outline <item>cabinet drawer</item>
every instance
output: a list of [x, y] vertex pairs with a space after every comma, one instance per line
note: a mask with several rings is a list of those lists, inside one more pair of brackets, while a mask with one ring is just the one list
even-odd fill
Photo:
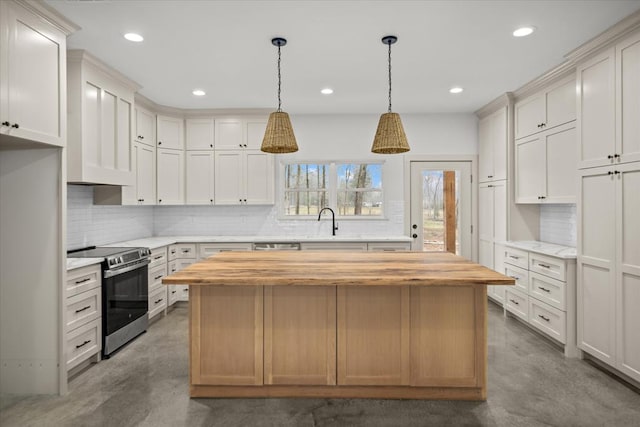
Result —
[[505, 306], [506, 310], [510, 312], [524, 320], [528, 322], [529, 314], [529, 296], [517, 290], [510, 287], [505, 292]]
[[175, 260], [170, 262], [167, 265], [167, 275], [170, 275], [178, 271], [178, 261]]
[[534, 298], [529, 298], [529, 308], [530, 324], [560, 342], [564, 344], [566, 343], [566, 313]]
[[196, 251], [196, 244], [176, 244], [169, 246], [168, 260], [181, 259], [196, 259], [197, 256]]
[[368, 251], [409, 251], [411, 243], [407, 242], [408, 243], [368, 243]]
[[162, 284], [162, 280], [167, 274], [167, 265], [160, 265], [148, 271], [148, 289], [150, 294], [157, 289], [163, 286]]
[[505, 264], [504, 269], [504, 274], [516, 280], [515, 287], [517, 289], [524, 293], [528, 293], [529, 272], [525, 269], [507, 264]]
[[95, 288], [88, 291], [73, 296], [67, 299], [66, 304], [66, 317], [67, 327], [66, 331], [69, 332], [80, 326], [101, 316], [101, 288]]
[[505, 251], [504, 263], [514, 265], [518, 267], [522, 268], [526, 270], [529, 266], [529, 252], [507, 247]]
[[163, 248], [158, 248], [151, 251], [150, 258], [150, 263], [148, 267], [150, 270], [160, 265], [166, 264], [167, 260], [167, 247], [161, 247]]
[[99, 264], [89, 266], [72, 270], [67, 273], [66, 297], [70, 297], [97, 287], [101, 287], [101, 265]]
[[161, 288], [149, 294], [149, 312], [148, 317], [151, 318], [160, 313], [166, 308], [167, 304], [166, 305], [167, 298], [166, 289]]
[[178, 297], [178, 301], [189, 301], [189, 286], [187, 285], [175, 285], [177, 286], [178, 294], [177, 299]]
[[101, 351], [102, 340], [101, 331], [101, 319], [100, 317], [75, 329], [67, 334], [66, 353], [66, 360], [67, 370], [72, 369], [80, 363], [88, 358]]
[[252, 251], [252, 243], [217, 243], [213, 244], [198, 244], [198, 255], [199, 259], [204, 259], [210, 256], [220, 252], [233, 251]]
[[564, 260], [532, 253], [529, 256], [529, 270], [561, 281], [566, 281], [566, 269]]
[[333, 243], [312, 242], [308, 243], [301, 243], [301, 250], [334, 250], [341, 251], [339, 250], [354, 251], [367, 251], [367, 243], [352, 242], [340, 243]]
[[167, 306], [171, 306], [172, 305], [179, 300], [179, 294], [180, 288], [179, 290], [178, 285], [167, 285]]
[[530, 272], [529, 279], [529, 295], [546, 303], [562, 311], [566, 311], [566, 283], [542, 275], [535, 272]]

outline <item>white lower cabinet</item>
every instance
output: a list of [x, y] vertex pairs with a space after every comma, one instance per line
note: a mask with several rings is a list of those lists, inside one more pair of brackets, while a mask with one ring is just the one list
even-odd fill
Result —
[[411, 251], [411, 242], [403, 243], [376, 242], [375, 243], [371, 242], [367, 244], [367, 250], [375, 252], [377, 251], [386, 252], [394, 252]]
[[236, 251], [252, 251], [252, 243], [244, 242], [239, 242], [237, 243], [208, 243], [198, 244], [197, 254], [199, 260], [207, 258], [217, 253], [223, 252]]
[[506, 287], [505, 312], [511, 313], [564, 346], [564, 352], [566, 357], [578, 357], [576, 333], [576, 265], [574, 259], [564, 259], [511, 247], [506, 247], [504, 251], [504, 274], [515, 279], [517, 283], [512, 287]]
[[[169, 268], [170, 274], [174, 273], [196, 262], [197, 258], [197, 245], [192, 243], [178, 243], [169, 246], [168, 250]], [[172, 305], [177, 301], [189, 301], [189, 285], [170, 285], [167, 290], [167, 299], [173, 301], [168, 305]]]
[[164, 312], [167, 306], [167, 298], [166, 291], [163, 287], [159, 287], [149, 294], [149, 302], [148, 314], [150, 319]]
[[67, 276], [65, 313], [66, 325], [66, 361], [67, 371], [72, 369], [91, 358], [96, 362], [100, 360], [100, 353], [102, 349], [102, 310], [101, 265], [97, 264], [69, 271]]

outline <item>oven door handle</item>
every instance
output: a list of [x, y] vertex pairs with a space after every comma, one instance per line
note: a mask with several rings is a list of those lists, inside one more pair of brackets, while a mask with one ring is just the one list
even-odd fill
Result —
[[149, 258], [144, 260], [133, 265], [119, 269], [113, 270], [106, 270], [103, 275], [104, 279], [112, 277], [141, 268], [147, 266], [150, 262]]

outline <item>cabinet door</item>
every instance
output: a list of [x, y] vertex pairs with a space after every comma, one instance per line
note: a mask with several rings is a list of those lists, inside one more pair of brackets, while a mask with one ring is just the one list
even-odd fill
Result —
[[186, 156], [186, 204], [213, 204], [214, 200], [214, 154], [210, 151], [187, 151]]
[[180, 150], [158, 149], [157, 152], [157, 198], [158, 204], [169, 205], [184, 204], [184, 152]]
[[[493, 239], [497, 242], [502, 242], [507, 240], [507, 188], [506, 181], [493, 182], [493, 218], [494, 223], [493, 228]], [[496, 264], [495, 269], [499, 268]], [[500, 269], [495, 271], [501, 271]]]
[[621, 155], [620, 162], [640, 161], [640, 42], [640, 34], [636, 34], [618, 45], [616, 49], [616, 120], [617, 134], [616, 153]]
[[141, 204], [150, 205], [154, 205], [156, 201], [156, 151], [155, 147], [150, 146], [143, 144], [138, 144], [137, 153], [137, 170], [136, 174], [137, 180], [137, 198]]
[[615, 69], [614, 52], [613, 48], [598, 55], [585, 63], [578, 66], [577, 73], [579, 95], [578, 112], [579, 167], [584, 168], [612, 164], [614, 159], [607, 157], [615, 155]]
[[136, 128], [135, 137], [137, 141], [146, 144], [155, 146], [154, 130], [155, 126], [155, 119], [154, 115], [150, 112], [139, 107], [135, 107], [135, 116]]
[[239, 119], [217, 119], [215, 122], [215, 150], [235, 150], [242, 149], [246, 143], [243, 136], [243, 122]]
[[616, 335], [615, 320], [616, 313], [614, 261], [615, 253], [615, 195], [614, 176], [609, 168], [581, 170], [578, 207], [577, 304], [578, 347], [595, 357], [615, 367], [615, 339]]
[[118, 97], [117, 102], [117, 115], [115, 161], [115, 169], [125, 172], [129, 172], [133, 170], [134, 162], [133, 164], [131, 151], [132, 143], [132, 106], [129, 101]]
[[242, 181], [243, 157], [243, 152], [239, 150], [234, 151], [219, 151], [215, 152], [215, 165], [214, 169], [215, 173], [214, 186], [215, 187], [214, 198], [216, 205], [237, 205], [243, 203], [243, 185]]
[[265, 132], [267, 123], [267, 119], [249, 119], [245, 121], [245, 134], [246, 144], [245, 148], [249, 149], [258, 150], [261, 148], [262, 142]]
[[492, 115], [491, 126], [492, 153], [493, 161], [493, 180], [502, 180], [507, 179], [507, 142], [508, 138], [507, 133], [507, 107], [504, 107]]
[[[131, 162], [133, 166], [136, 179], [134, 185], [126, 186], [122, 186], [121, 193], [122, 197], [121, 201], [122, 205], [136, 205], [141, 203], [138, 199], [138, 192], [137, 188], [138, 184], [138, 144], [133, 144], [131, 151]], [[95, 195], [95, 188], [94, 193]]]
[[515, 106], [515, 138], [517, 139], [525, 137], [544, 130], [541, 126], [545, 121], [545, 99], [544, 94], [537, 94], [518, 102]]
[[577, 190], [577, 178], [576, 174], [577, 168], [577, 140], [575, 124], [571, 123], [545, 133], [544, 135], [546, 147], [546, 189], [545, 193], [546, 197], [545, 202], [552, 203], [575, 203]]
[[516, 146], [516, 203], [541, 203], [541, 197], [545, 195], [546, 189], [545, 176], [546, 178], [546, 164], [545, 145], [542, 139], [538, 136], [520, 141]]
[[264, 384], [303, 385], [336, 385], [336, 286], [267, 286], [264, 290]]
[[544, 130], [567, 123], [576, 119], [576, 85], [575, 75], [556, 86], [545, 93], [546, 101], [546, 116]]
[[640, 243], [640, 190], [640, 163], [634, 163], [615, 168], [622, 172], [616, 176], [617, 214], [616, 234], [619, 238], [617, 244], [616, 276], [617, 298], [617, 345], [618, 369], [636, 380], [640, 382], [640, 333], [638, 329], [640, 322]]
[[184, 120], [177, 118], [162, 116], [157, 116], [157, 141], [158, 148], [184, 150], [183, 121]]
[[252, 150], [244, 153], [244, 164], [245, 201], [248, 204], [274, 204], [274, 155]]
[[0, 133], [57, 146], [64, 146], [66, 136], [66, 36], [40, 18], [32, 14], [17, 4], [9, 2], [2, 2], [2, 33], [0, 37], [0, 57], [3, 69], [0, 73], [0, 122], [10, 122], [9, 126], [0, 126]]
[[494, 233], [494, 193], [492, 184], [480, 184], [479, 189], [479, 235], [480, 239], [493, 241]]
[[186, 119], [186, 150], [212, 150], [214, 147], [214, 122], [213, 118], [207, 118], [203, 119]]
[[494, 158], [491, 138], [492, 134], [491, 130], [492, 116], [488, 116], [479, 121], [479, 182], [484, 182], [493, 179]]

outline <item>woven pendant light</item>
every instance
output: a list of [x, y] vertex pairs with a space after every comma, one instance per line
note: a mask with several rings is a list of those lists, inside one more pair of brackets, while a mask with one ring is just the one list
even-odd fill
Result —
[[377, 154], [395, 154], [407, 152], [410, 148], [402, 124], [399, 114], [392, 112], [391, 105], [391, 45], [397, 41], [397, 36], [386, 36], [382, 38], [382, 43], [388, 45], [388, 59], [389, 81], [389, 103], [388, 112], [381, 115], [373, 143], [371, 151]]
[[287, 41], [283, 38], [272, 38], [272, 44], [278, 48], [278, 109], [270, 114], [261, 147], [261, 151], [269, 153], [290, 153], [298, 151], [298, 148], [289, 115], [281, 110], [281, 74], [280, 70], [281, 54], [280, 48], [286, 45]]

